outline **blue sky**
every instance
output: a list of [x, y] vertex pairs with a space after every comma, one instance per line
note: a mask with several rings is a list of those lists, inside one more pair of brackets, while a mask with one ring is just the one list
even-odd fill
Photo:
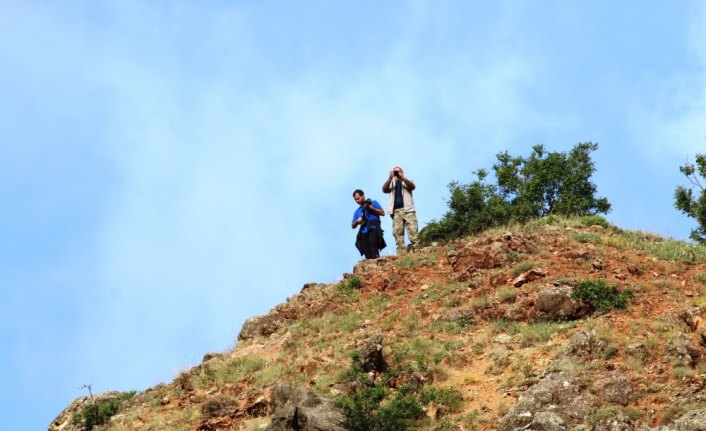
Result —
[[[264, 313], [309, 282], [334, 282], [358, 260], [351, 223], [353, 189], [362, 188], [370, 197], [385, 202], [380, 188], [390, 167], [401, 165], [418, 186], [415, 197], [420, 225], [443, 215], [450, 180], [470, 181], [474, 170], [491, 167], [499, 151], [525, 156], [538, 143], [553, 151], [567, 151], [580, 141], [597, 141], [595, 184], [614, 206], [607, 218], [619, 226], [685, 239], [695, 223], [672, 208], [674, 187], [687, 184], [677, 167], [706, 149], [706, 7], [699, 1], [388, 1], [302, 1], [295, 4], [282, 1], [0, 1], [0, 237], [0, 397], [7, 429], [42, 429], [90, 383], [95, 391], [146, 389], [198, 363], [205, 352], [231, 349], [244, 319]], [[393, 244], [388, 217], [387, 242]]]

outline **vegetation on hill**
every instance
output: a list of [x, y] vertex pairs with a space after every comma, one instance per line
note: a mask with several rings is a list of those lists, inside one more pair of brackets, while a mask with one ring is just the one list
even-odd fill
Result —
[[438, 221], [432, 221], [420, 233], [420, 240], [427, 245], [435, 241], [446, 241], [481, 232], [487, 229], [512, 223], [521, 223], [550, 215], [579, 216], [607, 213], [611, 206], [606, 198], [596, 196], [596, 187], [590, 180], [596, 168], [589, 154], [599, 147], [594, 142], [578, 143], [569, 153], [546, 151], [542, 145], [534, 146], [529, 157], [511, 156], [507, 151], [497, 154], [497, 163], [492, 167], [496, 183], [488, 182], [488, 172], [483, 169], [476, 171], [477, 180], [467, 184], [453, 182], [449, 184], [450, 197], [448, 201], [449, 211]]
[[694, 188], [687, 188], [679, 185], [675, 191], [675, 207], [688, 216], [695, 219], [698, 223], [698, 227], [692, 230], [690, 237], [694, 240], [700, 243], [706, 243], [706, 190], [704, 186], [706, 183], [706, 154], [696, 154], [696, 164], [687, 163], [681, 166], [680, 170], [691, 182]]
[[[532, 411], [535, 419], [564, 421], [566, 429], [582, 428], [598, 430], [607, 422], [636, 430], [678, 424], [681, 430], [688, 419], [706, 413], [706, 399], [699, 395], [706, 382], [706, 331], [702, 320], [706, 306], [706, 247], [615, 228], [599, 217], [567, 218], [557, 216], [485, 231], [481, 234], [422, 249], [405, 256], [363, 261], [339, 283], [306, 285], [302, 292], [258, 319], [229, 353], [210, 355], [202, 364], [181, 373], [173, 381], [137, 394], [100, 430], [139, 430], [152, 431], [259, 430], [271, 425], [275, 407], [270, 395], [273, 386], [284, 383], [305, 388], [334, 401], [345, 415], [348, 429], [362, 430], [411, 429], [437, 431], [508, 429], [527, 426], [522, 412]], [[372, 336], [378, 335], [386, 366], [371, 370], [360, 365], [361, 353]], [[555, 404], [550, 413], [541, 402], [540, 394], [552, 393]]]

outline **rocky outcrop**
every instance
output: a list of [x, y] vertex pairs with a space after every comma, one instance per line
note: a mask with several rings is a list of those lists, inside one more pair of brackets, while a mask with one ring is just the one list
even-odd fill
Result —
[[529, 388], [518, 400], [513, 409], [502, 418], [498, 427], [498, 431], [514, 431], [520, 429], [545, 430], [550, 431], [571, 429], [589, 415], [593, 406], [593, 397], [581, 379], [566, 372], [560, 372], [547, 375], [535, 385]]
[[593, 383], [592, 388], [593, 393], [599, 398], [609, 403], [625, 406], [634, 398], [634, 391], [630, 383], [622, 373], [615, 373], [604, 377], [600, 378]]
[[540, 291], [535, 302], [530, 315], [531, 320], [536, 321], [548, 320], [553, 321], [562, 321], [579, 319], [591, 313], [591, 307], [582, 301], [573, 299], [571, 295], [573, 290], [572, 286], [564, 285], [559, 286], [549, 286]]
[[334, 408], [331, 401], [320, 397], [308, 390], [287, 385], [276, 385], [272, 391], [272, 403], [273, 411], [271, 424], [267, 426], [266, 431], [346, 431], [345, 424], [345, 416]]
[[701, 408], [703, 409], [694, 410], [685, 414], [678, 419], [670, 426], [666, 427], [665, 431], [706, 431], [706, 408]]
[[686, 334], [680, 334], [671, 340], [669, 345], [666, 350], [666, 354], [672, 358], [674, 364], [683, 367], [694, 367], [699, 361], [701, 354], [699, 347], [694, 344]]
[[362, 369], [367, 372], [384, 372], [387, 368], [387, 364], [383, 356], [383, 339], [380, 334], [376, 334], [367, 342], [363, 352], [362, 365]]
[[614, 352], [615, 348], [605, 339], [598, 334], [597, 334], [595, 330], [589, 331], [581, 331], [576, 333], [570, 340], [567, 349], [567, 353], [572, 356], [580, 358], [585, 360], [590, 359], [604, 358], [608, 357]]

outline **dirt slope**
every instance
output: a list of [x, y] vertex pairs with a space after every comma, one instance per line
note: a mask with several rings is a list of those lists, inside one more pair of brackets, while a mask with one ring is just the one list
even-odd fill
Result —
[[[175, 377], [174, 381], [145, 390], [126, 402], [108, 424], [93, 428], [109, 430], [264, 430], [272, 412], [270, 389], [279, 382], [310, 388], [322, 397], [335, 398], [350, 391], [343, 372], [351, 366], [351, 358], [374, 334], [382, 334], [385, 361], [402, 371], [390, 385], [392, 391], [411, 377], [441, 388], [456, 388], [464, 398], [461, 406], [449, 411], [428, 406], [427, 417], [414, 423], [416, 429], [441, 430], [502, 429], [508, 428], [521, 396], [527, 397], [549, 373], [560, 372], [579, 377], [591, 400], [583, 417], [561, 426], [600, 429], [605, 418], [617, 418], [631, 430], [668, 425], [688, 413], [706, 408], [702, 391], [706, 384], [706, 361], [702, 318], [706, 303], [706, 253], [703, 248], [642, 233], [622, 231], [613, 227], [585, 226], [578, 220], [563, 220], [495, 230], [453, 243], [425, 248], [405, 256], [361, 262], [337, 284], [307, 284], [300, 293], [274, 308], [269, 314], [247, 322], [233, 351], [206, 356], [204, 363]], [[560, 299], [545, 293], [574, 288], [584, 280], [600, 280], [618, 292], [632, 291], [627, 309], [598, 312], [584, 301]]]

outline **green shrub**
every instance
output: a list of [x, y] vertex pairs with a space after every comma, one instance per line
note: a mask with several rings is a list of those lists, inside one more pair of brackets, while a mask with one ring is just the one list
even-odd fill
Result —
[[581, 223], [585, 226], [592, 226], [596, 225], [601, 226], [609, 229], [610, 225], [604, 217], [597, 215], [589, 215], [581, 218]]
[[74, 414], [71, 421], [73, 425], [82, 425], [84, 430], [91, 431], [97, 425], [103, 425], [113, 416], [117, 413], [124, 402], [130, 399], [136, 394], [135, 390], [122, 394], [118, 397], [102, 401], [95, 401], [85, 406], [78, 412]]
[[478, 178], [467, 185], [455, 181], [448, 185], [451, 196], [448, 201], [449, 209], [439, 221], [432, 221], [420, 231], [420, 241], [427, 244], [438, 241], [447, 241], [473, 234], [495, 227], [515, 223], [522, 223], [549, 216], [586, 216], [609, 212], [610, 205], [607, 199], [596, 196], [596, 187], [590, 180], [595, 170], [590, 153], [598, 148], [598, 144], [587, 142], [577, 144], [569, 153], [547, 152], [542, 145], [534, 146], [529, 157], [515, 157], [506, 152], [497, 154], [497, 162], [492, 168], [497, 184], [487, 182], [488, 171], [481, 169], [474, 171]]
[[626, 289], [620, 292], [617, 286], [607, 286], [604, 280], [598, 279], [596, 280], [585, 280], [579, 283], [572, 293], [573, 299], [580, 299], [585, 301], [592, 305], [599, 313], [603, 313], [613, 309], [625, 309], [628, 305], [628, 299], [633, 296], [632, 290]]
[[341, 379], [352, 389], [352, 393], [338, 397], [333, 404], [345, 414], [348, 429], [352, 431], [405, 431], [414, 428], [415, 423], [424, 416], [424, 406], [431, 402], [445, 406], [451, 411], [459, 411], [463, 401], [461, 393], [454, 389], [441, 389], [430, 385], [422, 387], [410, 384], [403, 385], [394, 391], [387, 388], [387, 383], [397, 375], [396, 371], [390, 370], [374, 384], [370, 384], [368, 376], [360, 366], [361, 353], [357, 352], [352, 355], [352, 366], [341, 374]]
[[337, 288], [339, 290], [346, 291], [350, 291], [357, 290], [361, 288], [363, 284], [361, 278], [357, 276], [353, 276], [349, 278], [338, 283]]

